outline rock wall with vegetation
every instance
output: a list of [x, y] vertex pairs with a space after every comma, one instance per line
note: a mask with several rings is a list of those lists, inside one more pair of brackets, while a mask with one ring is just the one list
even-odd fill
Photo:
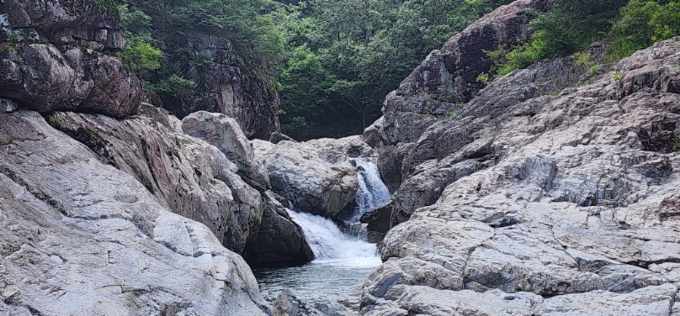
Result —
[[432, 50], [482, 15], [510, 0], [476, 0], [472, 1], [430, 0], [408, 0], [402, 1], [380, 0], [309, 0], [286, 6], [276, 6], [271, 15], [277, 26], [285, 48], [277, 77], [281, 88], [283, 131], [297, 139], [305, 139], [327, 137], [341, 137], [358, 134], [380, 115], [380, 108], [385, 95], [397, 87], [400, 81]]
[[260, 14], [265, 1], [159, 1], [111, 0], [112, 13], [119, 16], [130, 43], [121, 55], [126, 64], [144, 78], [148, 98], [154, 103], [160, 104], [180, 118], [200, 110], [222, 113], [235, 118], [249, 137], [268, 139], [272, 133], [278, 131], [279, 98], [275, 83], [273, 68], [280, 55], [273, 24], [267, 17]]
[[[620, 13], [582, 14], [572, 23], [601, 22], [606, 31], [591, 30], [587, 45], [576, 41], [557, 52], [524, 64], [513, 65], [507, 74], [496, 72], [529, 46], [542, 49], [543, 23], [564, 14], [569, 4], [597, 8], [597, 3], [570, 1], [556, 3], [520, 0], [500, 8], [476, 22], [432, 54], [386, 99], [383, 117], [364, 133], [364, 138], [379, 150], [382, 171], [395, 191], [393, 204], [366, 220], [386, 233], [380, 250], [384, 263], [363, 286], [361, 313], [367, 315], [460, 315], [570, 315], [675, 315], [677, 311], [678, 280], [675, 272], [680, 254], [674, 203], [678, 193], [677, 117], [680, 93], [680, 38], [676, 37], [645, 47], [656, 41], [680, 33], [674, 23], [662, 18], [680, 11], [659, 12], [658, 8], [672, 9], [676, 2], [648, 2], [643, 11], [638, 2], [622, 3]], [[629, 31], [613, 36], [624, 23], [639, 22], [638, 30], [673, 30], [666, 33], [642, 32], [638, 43]], [[621, 45], [634, 49], [623, 54], [632, 55], [617, 61]], [[658, 19], [638, 20], [630, 18], [647, 14]], [[475, 53], [470, 45], [487, 45]], [[498, 59], [503, 47], [514, 47]], [[479, 42], [480, 34], [488, 34], [485, 41]]]

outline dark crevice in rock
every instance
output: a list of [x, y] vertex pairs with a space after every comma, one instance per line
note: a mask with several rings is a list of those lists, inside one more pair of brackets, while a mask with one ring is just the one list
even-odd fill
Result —
[[21, 302], [18, 294], [14, 295], [4, 299], [3, 302], [4, 303], [8, 305], [19, 307], [22, 307], [29, 311], [29, 313], [33, 316], [44, 316], [44, 314], [35, 308], [27, 304]]
[[68, 217], [69, 216], [68, 212], [61, 202], [54, 199], [50, 197], [46, 194], [28, 185], [21, 177], [11, 170], [3, 166], [0, 166], [0, 172], [6, 176], [11, 180], [26, 189], [30, 193], [38, 199], [44, 202], [53, 208], [58, 211], [63, 215]]
[[668, 259], [652, 260], [642, 260], [626, 261], [623, 263], [647, 269], [652, 265], [658, 265], [666, 263], [680, 263], [680, 258], [666, 258]]

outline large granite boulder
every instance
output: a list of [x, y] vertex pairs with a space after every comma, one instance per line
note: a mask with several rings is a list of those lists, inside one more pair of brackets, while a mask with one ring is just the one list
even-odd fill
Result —
[[260, 161], [268, 171], [273, 191], [291, 201], [298, 210], [333, 218], [340, 216], [345, 208], [353, 203], [358, 187], [356, 168], [350, 162], [351, 157], [370, 157], [374, 151], [357, 136], [340, 139], [321, 139], [303, 142], [282, 141], [276, 144], [258, 140], [253, 141], [256, 159]]
[[43, 112], [63, 110], [100, 113], [115, 117], [125, 117], [137, 112], [143, 94], [141, 81], [124, 67], [119, 59], [110, 54], [121, 49], [125, 43], [117, 21], [114, 17], [101, 13], [94, 3], [66, 1], [25, 1], [9, 0], [0, 5], [0, 13], [5, 17], [0, 32], [0, 97], [14, 100], [23, 108]]
[[[282, 207], [267, 191], [267, 184], [253, 181], [240, 175], [241, 168], [229, 158], [234, 158], [232, 145], [242, 145], [241, 149], [249, 149], [251, 155], [250, 143], [246, 140], [236, 123], [232, 120], [235, 129], [223, 133], [241, 135], [240, 142], [225, 144], [203, 134], [198, 136], [215, 142], [218, 148], [200, 139], [185, 135], [181, 130], [181, 122], [161, 109], [144, 103], [138, 116], [123, 121], [100, 115], [55, 112], [47, 116], [48, 123], [84, 144], [98, 155], [99, 159], [133, 176], [155, 195], [161, 204], [176, 213], [205, 224], [227, 248], [245, 256], [251, 265], [261, 266], [270, 265], [301, 264], [312, 260], [313, 256], [300, 228], [290, 220]], [[205, 113], [225, 118], [222, 114]], [[260, 174], [260, 178], [266, 179], [266, 174]]]
[[269, 180], [263, 166], [256, 161], [254, 155], [254, 151], [250, 142], [238, 124], [236, 120], [220, 113], [212, 113], [204, 111], [201, 111], [191, 114], [182, 120], [182, 130], [187, 134], [202, 139], [218, 148], [233, 162], [237, 164], [241, 175], [260, 187], [269, 187]]
[[[446, 315], [674, 315], [678, 289], [678, 262], [680, 258], [680, 239], [677, 234], [678, 150], [680, 107], [680, 37], [638, 52], [587, 81], [581, 81], [582, 72], [564, 58], [537, 65], [496, 80], [456, 111], [457, 115], [434, 122], [414, 141], [402, 162], [404, 181], [394, 203], [403, 213], [393, 213], [402, 223], [388, 231], [380, 250], [385, 263], [364, 283], [361, 312], [368, 315], [407, 315], [411, 314]], [[526, 78], [538, 78], [534, 84]]]
[[258, 291], [257, 283], [246, 263], [236, 254], [222, 247], [208, 227], [171, 212], [134, 177], [105, 163], [89, 148], [50, 126], [37, 112], [19, 112], [7, 114], [0, 113], [0, 221], [3, 228], [0, 233], [0, 315], [238, 315], [267, 315], [269, 311]]

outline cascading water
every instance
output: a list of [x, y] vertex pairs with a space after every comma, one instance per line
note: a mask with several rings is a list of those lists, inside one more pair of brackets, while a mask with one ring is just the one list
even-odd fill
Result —
[[355, 263], [361, 264], [361, 261], [366, 261], [370, 265], [375, 262], [376, 257], [376, 246], [359, 238], [343, 233], [334, 222], [320, 216], [304, 213], [289, 211], [291, 217], [303, 230], [308, 243], [314, 252], [317, 261], [340, 260], [355, 260]]
[[[320, 216], [288, 210], [291, 217], [303, 230], [306, 238], [315, 255], [316, 259], [310, 264], [300, 267], [294, 267], [282, 269], [256, 271], [259, 280], [263, 291], [267, 296], [274, 297], [281, 291], [285, 289], [291, 289], [300, 298], [309, 301], [329, 300], [333, 301], [350, 295], [353, 289], [365, 279], [380, 262], [375, 245], [367, 242], [357, 234], [349, 234], [342, 232], [334, 222]], [[390, 194], [380, 177], [377, 166], [368, 160], [355, 159], [351, 162], [357, 168], [359, 187], [356, 198], [357, 207], [348, 221], [349, 226], [360, 226], [359, 219], [366, 212], [386, 205], [390, 200]]]
[[358, 171], [359, 190], [356, 196], [357, 210], [352, 219], [353, 222], [357, 222], [362, 215], [369, 211], [380, 208], [386, 205], [390, 202], [391, 198], [390, 192], [382, 180], [377, 166], [372, 162], [362, 159], [355, 159], [351, 161], [357, 167]]

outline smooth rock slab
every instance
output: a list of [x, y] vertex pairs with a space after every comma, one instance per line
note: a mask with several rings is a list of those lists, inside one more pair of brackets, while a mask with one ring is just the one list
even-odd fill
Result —
[[5, 141], [0, 141], [0, 235], [0, 292], [1, 296], [0, 313], [14, 314], [29, 310], [31, 314], [52, 315], [86, 314], [91, 315], [156, 315], [167, 313], [190, 315], [266, 315], [268, 310], [258, 291], [256, 280], [243, 259], [223, 247], [206, 226], [169, 212], [133, 177], [101, 162], [88, 148], [49, 126], [41, 116], [34, 112], [19, 112], [11, 114], [0, 114], [0, 134]]

